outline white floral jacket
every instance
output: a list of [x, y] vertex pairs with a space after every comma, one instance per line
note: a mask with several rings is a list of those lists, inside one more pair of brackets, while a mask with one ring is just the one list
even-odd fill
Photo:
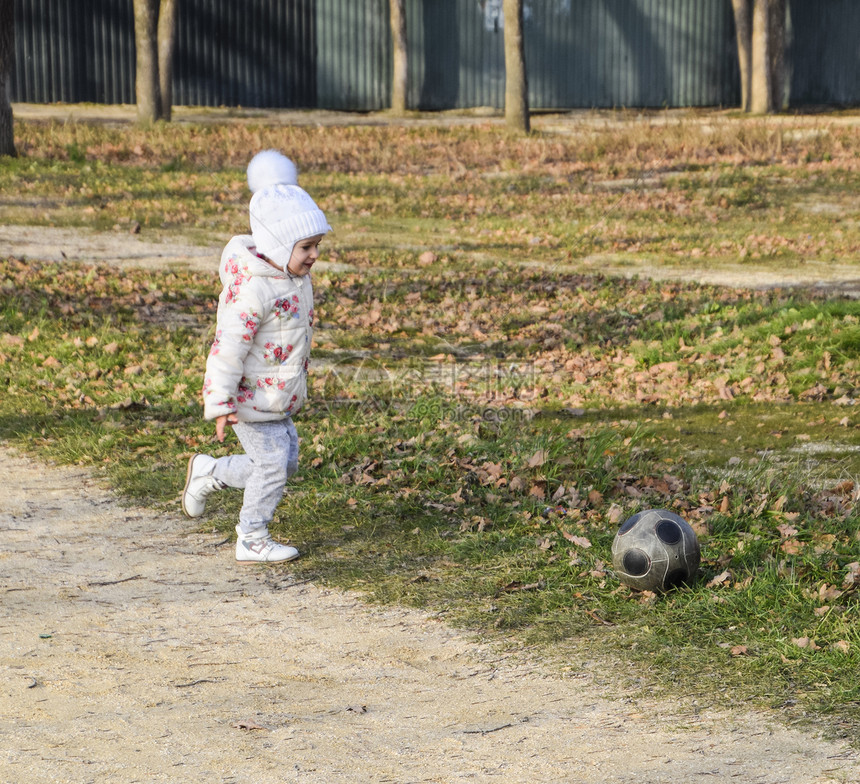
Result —
[[223, 289], [219, 299], [215, 339], [207, 359], [203, 389], [204, 417], [210, 420], [222, 415], [236, 413], [240, 422], [257, 422], [283, 419], [297, 412], [305, 401], [307, 392], [307, 374], [314, 316], [312, 284], [309, 276], [296, 277], [276, 269], [256, 255], [253, 239], [249, 234], [232, 238], [222, 253], [220, 271]]

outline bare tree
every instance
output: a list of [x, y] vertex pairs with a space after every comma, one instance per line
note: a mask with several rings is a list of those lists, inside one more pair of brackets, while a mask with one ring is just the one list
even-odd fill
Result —
[[736, 29], [741, 81], [742, 107], [744, 111], [764, 114], [778, 111], [782, 108], [785, 79], [785, 32], [786, 0], [732, 0]]
[[504, 0], [503, 5], [504, 22], [505, 84], [505, 112], [506, 124], [510, 129], [525, 133], [530, 132], [530, 121], [528, 101], [528, 90], [523, 31], [523, 0]]
[[157, 29], [158, 55], [158, 64], [160, 103], [159, 114], [161, 119], [168, 121], [171, 119], [172, 107], [172, 83], [175, 40], [177, 0], [161, 0]]
[[404, 115], [407, 109], [408, 69], [408, 51], [406, 17], [405, 0], [390, 0], [390, 21], [393, 43], [393, 73], [391, 103], [391, 110], [396, 115]]
[[15, 156], [13, 112], [11, 106], [8, 87], [14, 62], [14, 0], [0, 0], [0, 156]]
[[160, 119], [170, 120], [172, 104], [172, 70], [175, 30], [176, 0], [134, 0], [134, 20], [136, 51], [136, 98], [138, 122], [153, 122]]
[[786, 0], [769, 0], [769, 17], [768, 21], [770, 42], [768, 49], [768, 67], [771, 75], [770, 86], [771, 104], [773, 111], [780, 111], [784, 108], [786, 81], [786, 39], [787, 9]]
[[752, 69], [752, 10], [753, 0], [732, 0], [736, 31], [741, 87], [741, 107], [744, 112], [750, 112], [751, 73]]

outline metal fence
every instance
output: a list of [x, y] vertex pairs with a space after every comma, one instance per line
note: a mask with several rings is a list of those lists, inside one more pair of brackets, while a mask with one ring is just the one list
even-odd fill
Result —
[[789, 19], [793, 31], [788, 60], [791, 69], [790, 100], [795, 105], [821, 104], [828, 105], [860, 105], [860, 3], [855, 0], [789, 0]]
[[[391, 41], [388, 26], [388, 0], [179, 0], [173, 102], [182, 105], [312, 108], [367, 111], [387, 108], [390, 99]], [[536, 109], [626, 107], [735, 106], [741, 101], [731, 0], [524, 0], [526, 53], [530, 106]], [[134, 103], [134, 59], [133, 0], [15, 0], [16, 56], [10, 92], [14, 101]], [[504, 106], [503, 0], [407, 0], [407, 29], [410, 48], [408, 98], [413, 109], [437, 110]], [[792, 104], [860, 104], [860, 3], [856, 0], [789, 0], [789, 97]]]

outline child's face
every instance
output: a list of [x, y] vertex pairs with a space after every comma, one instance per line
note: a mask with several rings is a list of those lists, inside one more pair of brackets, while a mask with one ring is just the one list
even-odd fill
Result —
[[324, 235], [321, 234], [298, 241], [294, 247], [287, 268], [290, 273], [297, 276], [302, 276], [307, 275], [310, 271], [312, 266], [319, 256], [319, 244]]

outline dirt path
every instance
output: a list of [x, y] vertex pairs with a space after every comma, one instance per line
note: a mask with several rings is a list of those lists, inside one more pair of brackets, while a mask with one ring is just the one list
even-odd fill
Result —
[[40, 465], [0, 448], [0, 473], [4, 478], [4, 503], [0, 513], [3, 608], [0, 620], [0, 733], [0, 782], [56, 782], [254, 782], [487, 782], [727, 782], [795, 784], [860, 781], [860, 762], [854, 751], [780, 726], [759, 713], [690, 713], [688, 705], [607, 702], [584, 670], [565, 677], [543, 673], [539, 665], [473, 642], [413, 610], [369, 608], [352, 596], [293, 581], [288, 567], [239, 567], [221, 538], [195, 533], [189, 520], [122, 506], [83, 470]]
[[164, 242], [148, 240], [125, 232], [99, 232], [75, 228], [10, 225], [0, 225], [0, 247], [6, 252], [21, 257], [61, 263], [67, 261], [86, 263], [164, 267], [174, 264], [187, 266], [199, 270], [216, 270], [222, 246], [201, 247], [182, 242]]
[[[83, 229], [10, 225], [0, 225], [0, 247], [11, 249], [20, 257], [60, 262], [102, 263], [123, 266], [163, 267], [171, 265], [182, 265], [198, 270], [215, 270], [223, 245], [195, 246], [175, 237], [169, 242], [121, 232], [97, 232]], [[804, 286], [853, 298], [860, 298], [860, 268], [855, 264], [841, 264], [810, 262], [792, 269], [774, 269], [773, 265], [744, 263], [708, 269], [645, 266], [633, 259], [621, 259], [617, 256], [606, 255], [586, 258], [579, 264], [552, 265], [559, 272], [593, 272], [622, 277], [642, 276], [657, 280], [679, 280], [699, 283], [763, 289], [778, 287]], [[320, 269], [344, 269], [347, 265], [319, 261]]]

